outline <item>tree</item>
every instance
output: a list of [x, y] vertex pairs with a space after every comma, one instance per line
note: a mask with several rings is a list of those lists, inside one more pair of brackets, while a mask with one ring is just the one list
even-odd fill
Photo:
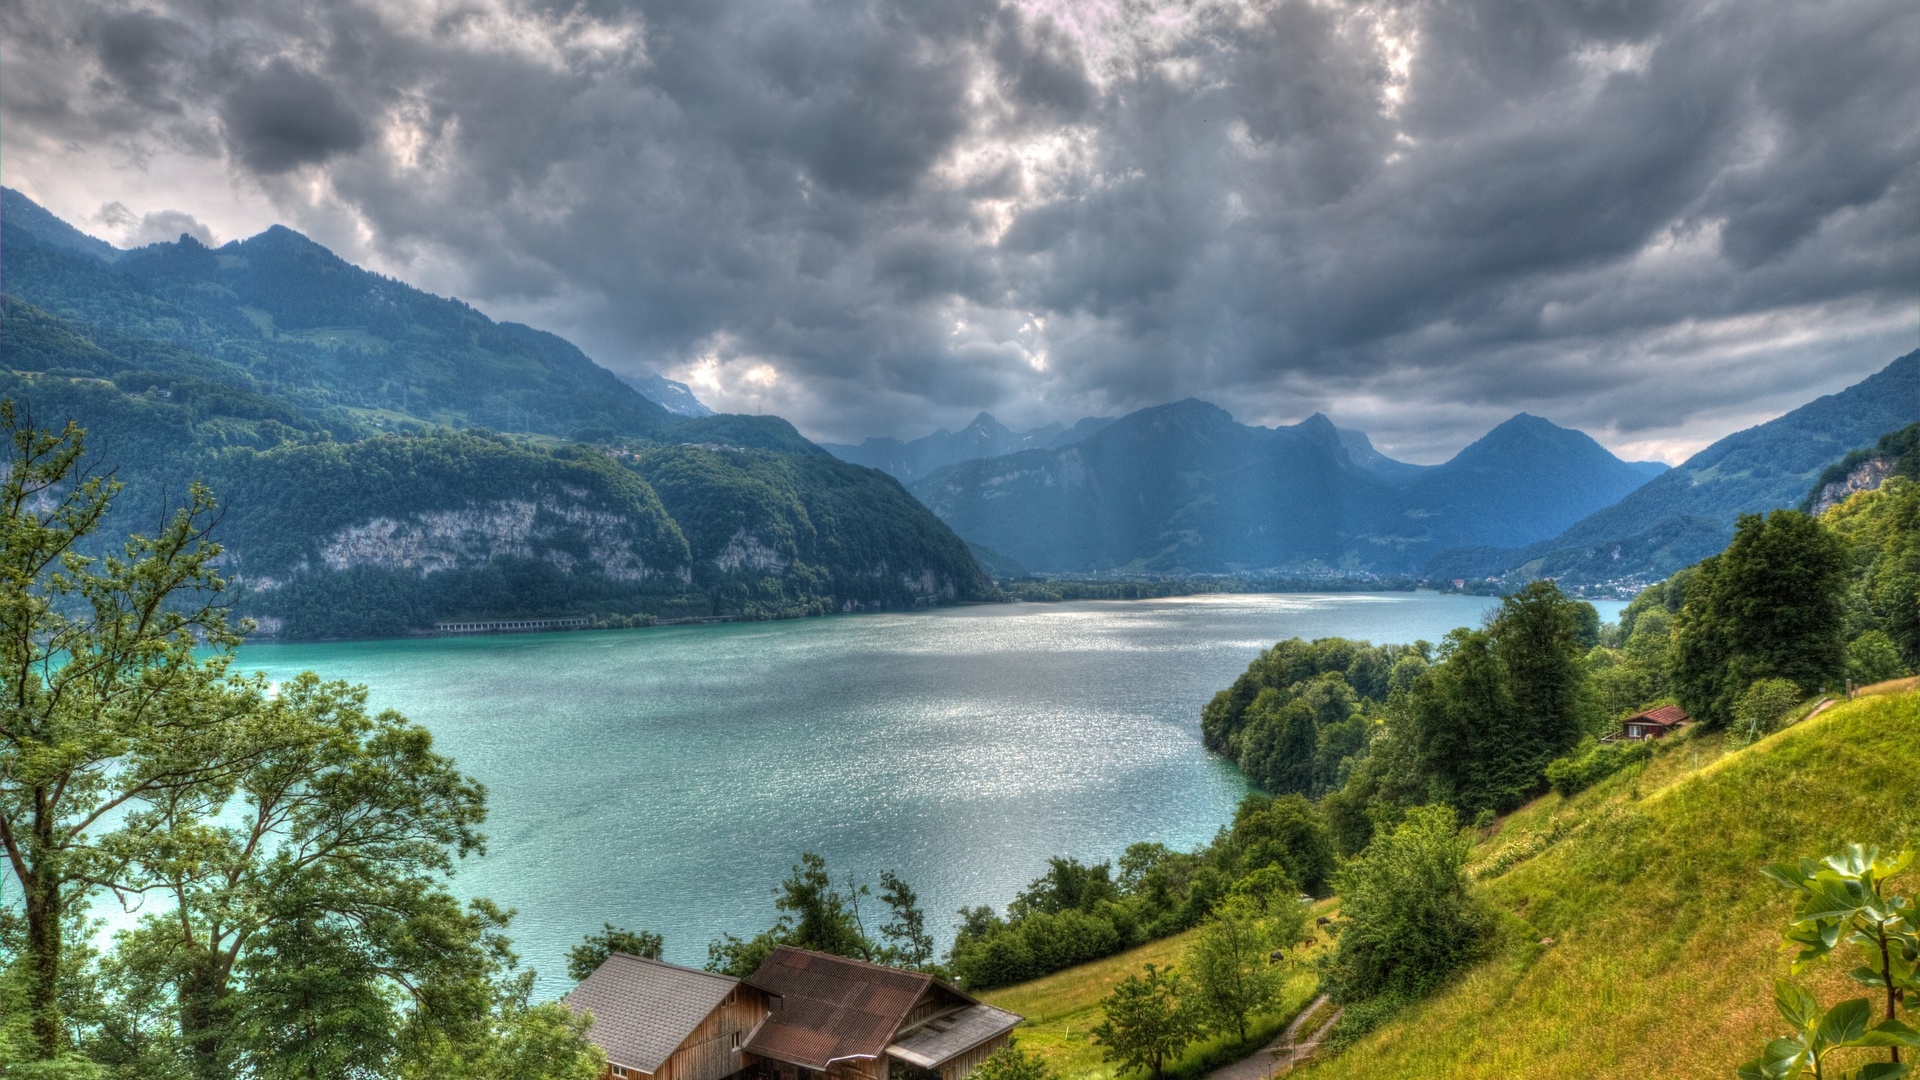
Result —
[[199, 487], [153, 537], [130, 537], [118, 555], [97, 560], [82, 553], [119, 487], [85, 471], [85, 435], [71, 423], [58, 433], [33, 428], [9, 402], [0, 402], [0, 420], [12, 452], [0, 491], [0, 849], [23, 892], [24, 1009], [30, 1014], [30, 1054], [43, 1061], [57, 1058], [69, 1042], [61, 1006], [64, 936], [71, 918], [97, 890], [130, 891], [129, 872], [144, 853], [153, 822], [133, 811], [141, 799], [228, 781], [255, 753], [256, 742], [243, 730], [256, 712], [258, 687], [226, 676], [231, 650], [238, 640], [211, 599], [224, 586], [212, 567], [221, 549], [205, 538], [216, 516], [212, 496]]
[[[310, 671], [284, 683], [276, 695], [255, 703], [255, 754], [227, 780], [171, 788], [142, 796], [143, 809], [132, 816], [150, 836], [132, 881], [171, 900], [171, 911], [148, 916], [121, 940], [145, 974], [171, 985], [180, 1002], [180, 1038], [198, 1076], [230, 1076], [235, 1063], [260, 1052], [234, 1017], [256, 1008], [267, 984], [285, 978], [300, 984], [294, 998], [317, 993], [319, 974], [344, 964], [337, 988], [371, 1026], [393, 1032], [408, 1020], [393, 1005], [408, 1000], [414, 1023], [456, 1022], [460, 1006], [434, 999], [429, 988], [469, 982], [486, 966], [487, 940], [506, 920], [484, 911], [464, 912], [442, 885], [456, 859], [483, 850], [484, 790], [433, 749], [431, 734], [392, 711], [368, 715], [365, 688], [321, 680]], [[327, 1053], [316, 1037], [296, 1039], [302, 1053]], [[362, 1032], [355, 1040], [375, 1046], [383, 1040]]]
[[1247, 725], [1241, 734], [1239, 759], [1248, 778], [1264, 790], [1275, 793], [1311, 794], [1314, 786], [1318, 728], [1314, 709], [1304, 700], [1297, 698], [1288, 699], [1273, 688], [1262, 691], [1247, 711]]
[[1182, 981], [1178, 973], [1147, 964], [1142, 974], [1127, 975], [1102, 1002], [1105, 1019], [1091, 1030], [1095, 1039], [1103, 1045], [1103, 1060], [1117, 1062], [1124, 1068], [1149, 1070], [1155, 1080], [1161, 1077], [1165, 1060], [1176, 1056], [1200, 1034], [1197, 1013], [1182, 1001]]
[[1674, 676], [1682, 706], [1697, 720], [1713, 728], [1732, 722], [1734, 706], [1749, 686], [1762, 678], [1790, 678], [1808, 695], [1838, 681], [1845, 672], [1844, 623], [1846, 556], [1837, 538], [1815, 520], [1794, 511], [1778, 510], [1763, 518], [1757, 515], [1741, 515], [1732, 541], [1724, 551], [1699, 563], [1674, 628]]
[[1041, 1058], [1027, 1054], [1010, 1041], [987, 1057], [971, 1075], [972, 1080], [1053, 1080], [1054, 1073]]
[[1337, 1002], [1351, 1003], [1392, 995], [1410, 1000], [1420, 997], [1481, 953], [1491, 923], [1469, 891], [1465, 870], [1471, 844], [1457, 834], [1454, 813], [1444, 806], [1411, 809], [1393, 833], [1376, 837], [1366, 851], [1342, 870], [1339, 881], [1342, 928], [1326, 968], [1326, 986]]
[[1521, 721], [1506, 669], [1496, 653], [1491, 632], [1463, 628], [1450, 632], [1441, 649], [1441, 661], [1429, 669], [1403, 698], [1397, 699], [1400, 722], [1409, 735], [1409, 749], [1421, 776], [1427, 780], [1432, 796], [1469, 815], [1487, 808], [1503, 810], [1518, 804], [1537, 785], [1547, 759], [1535, 739], [1533, 725]]
[[604, 924], [601, 933], [586, 935], [582, 943], [571, 948], [568, 955], [568, 976], [577, 982], [585, 979], [615, 952], [657, 960], [661, 958], [664, 944], [661, 935], [647, 931], [636, 932]]
[[[1243, 1045], [1247, 1039], [1246, 1023], [1249, 1015], [1272, 1006], [1283, 985], [1285, 968], [1269, 961], [1271, 951], [1297, 941], [1301, 919], [1296, 919], [1286, 940], [1279, 938], [1278, 928], [1249, 894], [1232, 895], [1216, 907], [1213, 917], [1201, 926], [1188, 951], [1184, 962], [1194, 984], [1193, 1005], [1210, 1030], [1235, 1033]], [[1298, 900], [1290, 896], [1284, 900], [1299, 912]]]
[[1009, 916], [1018, 919], [1034, 913], [1055, 914], [1068, 910], [1090, 912], [1100, 900], [1118, 900], [1118, 892], [1111, 878], [1111, 864], [1104, 862], [1087, 865], [1072, 857], [1050, 857], [1047, 873], [1031, 882], [1008, 907]]
[[1324, 895], [1331, 881], [1336, 862], [1331, 835], [1318, 810], [1300, 794], [1290, 794], [1272, 798], [1254, 793], [1244, 798], [1235, 811], [1232, 840], [1237, 852], [1237, 873], [1241, 876], [1266, 866], [1280, 866], [1306, 893]]
[[931, 935], [926, 929], [924, 914], [919, 906], [917, 895], [908, 884], [891, 871], [883, 871], [880, 876], [882, 902], [887, 905], [893, 917], [880, 927], [880, 936], [886, 943], [879, 951], [880, 962], [915, 969], [924, 969], [933, 961], [935, 945]]
[[859, 912], [859, 897], [870, 895], [869, 887], [848, 880], [843, 887], [834, 885], [823, 856], [807, 851], [776, 891], [775, 908], [781, 913], [772, 928], [746, 940], [727, 934], [710, 943], [707, 969], [746, 979], [779, 944], [869, 961], [891, 961], [925, 954], [920, 964], [930, 961], [933, 947], [915, 893], [892, 872], [882, 873], [883, 899], [894, 917], [880, 932], [888, 944], [882, 947], [868, 935]]
[[1515, 710], [1516, 738], [1526, 741], [1541, 765], [1572, 748], [1585, 732], [1587, 707], [1584, 657], [1588, 649], [1589, 626], [1596, 645], [1598, 618], [1592, 605], [1566, 597], [1553, 582], [1542, 579], [1505, 598], [1492, 625], [1493, 649], [1505, 670]]

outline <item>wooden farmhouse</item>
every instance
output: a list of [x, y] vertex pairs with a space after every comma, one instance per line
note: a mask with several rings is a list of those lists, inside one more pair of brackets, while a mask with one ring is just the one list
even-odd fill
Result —
[[1685, 711], [1676, 705], [1667, 705], [1629, 717], [1622, 723], [1621, 738], [1631, 741], [1660, 738], [1678, 729], [1690, 720]]
[[573, 1011], [592, 1014], [587, 1037], [604, 1051], [614, 1080], [718, 1080], [739, 1074], [764, 1080], [961, 1080], [994, 1051], [1007, 1044], [1020, 1016], [985, 1004], [925, 974], [781, 946], [746, 981], [616, 953], [563, 1000]]
[[771, 1003], [767, 992], [734, 978], [616, 952], [562, 1000], [573, 1012], [592, 1015], [588, 1038], [604, 1052], [609, 1066], [607, 1075], [618, 1080], [719, 1080], [740, 1071], [746, 1062], [741, 1048], [769, 1017]]

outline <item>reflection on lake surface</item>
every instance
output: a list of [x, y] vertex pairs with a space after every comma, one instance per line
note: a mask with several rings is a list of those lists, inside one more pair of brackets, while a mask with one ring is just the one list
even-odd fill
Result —
[[543, 972], [543, 993], [564, 991], [564, 950], [604, 922], [663, 933], [669, 960], [698, 965], [722, 931], [746, 936], [772, 923], [771, 890], [804, 849], [823, 853], [838, 876], [896, 870], [917, 889], [944, 948], [960, 905], [1003, 904], [1055, 854], [1108, 859], [1135, 839], [1191, 848], [1212, 836], [1246, 788], [1236, 769], [1203, 751], [1199, 709], [1263, 648], [1285, 637], [1345, 636], [1386, 643], [1439, 638], [1452, 627], [1477, 623], [1494, 600], [1427, 593], [1220, 596], [1152, 601], [998, 605], [754, 624], [243, 648], [240, 665], [283, 679], [305, 669], [369, 685], [374, 706], [397, 708], [435, 732], [438, 746], [490, 789], [489, 854], [462, 867], [456, 888], [519, 909], [512, 932], [522, 958]]

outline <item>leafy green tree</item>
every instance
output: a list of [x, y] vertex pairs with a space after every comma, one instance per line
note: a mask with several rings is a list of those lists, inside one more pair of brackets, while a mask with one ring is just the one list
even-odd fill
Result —
[[884, 944], [879, 951], [878, 959], [883, 963], [920, 970], [929, 966], [933, 960], [935, 947], [931, 934], [926, 930], [925, 917], [914, 890], [893, 871], [883, 871], [880, 876], [881, 898], [891, 913], [891, 919], [880, 927], [880, 937]]
[[1304, 912], [1296, 897], [1272, 898], [1272, 910], [1247, 893], [1237, 893], [1218, 905], [1212, 918], [1203, 923], [1188, 950], [1183, 965], [1193, 981], [1193, 1006], [1210, 1030], [1235, 1033], [1242, 1044], [1246, 1043], [1248, 1016], [1272, 1007], [1283, 987], [1286, 968], [1269, 961], [1272, 951], [1295, 943], [1304, 922]]
[[1279, 691], [1269, 688], [1262, 691], [1247, 711], [1247, 726], [1239, 738], [1239, 760], [1249, 780], [1268, 792], [1309, 794], [1313, 791], [1319, 730], [1315, 712], [1309, 703], [1299, 698], [1287, 699]]
[[749, 977], [779, 944], [870, 961], [897, 962], [919, 956], [922, 967], [931, 961], [932, 946], [915, 893], [892, 872], [882, 874], [883, 899], [893, 918], [880, 930], [884, 946], [868, 935], [859, 912], [859, 898], [870, 895], [870, 889], [849, 879], [844, 885], [834, 884], [823, 856], [807, 851], [775, 892], [775, 907], [780, 913], [773, 927], [747, 940], [728, 934], [710, 943], [707, 969], [743, 978]]
[[568, 955], [568, 976], [577, 982], [585, 979], [615, 952], [657, 960], [661, 958], [664, 944], [661, 935], [647, 931], [636, 932], [604, 924], [602, 932], [586, 935], [582, 943], [571, 948]]
[[1681, 703], [1694, 718], [1713, 728], [1729, 724], [1740, 695], [1757, 680], [1771, 677], [1788, 678], [1809, 694], [1841, 679], [1845, 668], [1843, 599], [1846, 587], [1846, 557], [1839, 540], [1816, 520], [1794, 511], [1778, 510], [1767, 516], [1743, 515], [1726, 550], [1699, 563], [1675, 626], [1674, 675]]
[[1086, 865], [1071, 857], [1051, 857], [1047, 873], [1031, 882], [1008, 907], [1010, 916], [1017, 918], [1033, 913], [1054, 914], [1069, 910], [1091, 912], [1098, 902], [1118, 899], [1118, 892], [1111, 878], [1112, 865], [1105, 862]]
[[1492, 624], [1493, 650], [1505, 670], [1515, 712], [1515, 738], [1528, 744], [1541, 765], [1576, 745], [1587, 727], [1588, 705], [1583, 660], [1590, 647], [1589, 636], [1597, 643], [1598, 617], [1592, 605], [1566, 597], [1553, 582], [1542, 579], [1505, 598]]
[[1920, 660], [1920, 565], [1920, 482], [1905, 475], [1888, 478], [1879, 490], [1859, 493], [1824, 514], [1821, 520], [1844, 542], [1853, 571], [1852, 587], [1847, 591], [1848, 634], [1858, 637], [1877, 631], [1888, 636], [1903, 669], [1912, 670]]
[[1236, 809], [1231, 841], [1238, 856], [1236, 871], [1241, 876], [1271, 865], [1281, 867], [1294, 882], [1311, 895], [1324, 895], [1332, 880], [1336, 859], [1331, 836], [1319, 811], [1305, 798], [1295, 793], [1271, 798], [1256, 793], [1245, 797]]
[[1505, 668], [1494, 649], [1494, 638], [1488, 631], [1462, 628], [1449, 633], [1441, 649], [1441, 658], [1401, 701], [1402, 721], [1409, 734], [1411, 752], [1434, 797], [1470, 814], [1488, 807], [1503, 811], [1517, 804], [1537, 784], [1548, 757], [1531, 737], [1533, 725], [1521, 722]]
[[0, 758], [0, 849], [23, 893], [22, 970], [31, 1055], [44, 1061], [59, 1057], [70, 1043], [61, 1003], [64, 933], [71, 917], [99, 890], [137, 888], [128, 878], [150, 840], [151, 822], [133, 811], [143, 798], [228, 780], [251, 759], [255, 744], [243, 730], [254, 713], [257, 687], [225, 677], [231, 649], [238, 639], [210, 598], [223, 587], [212, 566], [221, 550], [205, 538], [214, 516], [213, 498], [200, 487], [152, 537], [132, 536], [117, 555], [96, 561], [80, 551], [100, 525], [118, 486], [86, 474], [84, 433], [71, 424], [59, 433], [36, 429], [7, 400], [0, 409], [11, 452], [0, 487]]
[[[442, 886], [456, 859], [483, 849], [484, 790], [433, 749], [430, 733], [391, 711], [368, 715], [365, 689], [303, 673], [257, 704], [257, 753], [226, 782], [176, 787], [141, 797], [145, 808], [132, 816], [151, 833], [134, 882], [171, 899], [172, 911], [147, 917], [121, 940], [150, 976], [170, 984], [179, 998], [180, 1038], [198, 1076], [228, 1076], [236, 1063], [258, 1052], [232, 1018], [258, 1006], [234, 996], [270, 996], [264, 985], [284, 978], [305, 987], [292, 997], [315, 992], [325, 972], [346, 966], [338, 988], [372, 1024], [396, 1031], [403, 1021], [392, 1003], [407, 999], [416, 1022], [456, 1021], [427, 989], [477, 979], [495, 926], [491, 916], [463, 913]], [[329, 1054], [323, 1039], [296, 1039], [298, 1053]], [[354, 1055], [383, 1041], [362, 1032]]]
[[1377, 836], [1365, 852], [1340, 871], [1341, 929], [1325, 970], [1325, 985], [1337, 1002], [1350, 1003], [1392, 995], [1409, 1000], [1422, 996], [1482, 952], [1490, 926], [1489, 918], [1469, 892], [1465, 868], [1471, 843], [1457, 834], [1454, 813], [1446, 807], [1414, 808], [1391, 834]]
[[1022, 1051], [1015, 1043], [1010, 1041], [987, 1057], [971, 1075], [972, 1080], [1054, 1080], [1054, 1073], [1041, 1058]]
[[1177, 972], [1147, 963], [1143, 973], [1127, 975], [1101, 1003], [1105, 1019], [1091, 1030], [1095, 1039], [1103, 1045], [1102, 1059], [1119, 1063], [1123, 1069], [1147, 1069], [1155, 1080], [1162, 1076], [1165, 1062], [1179, 1054], [1200, 1035], [1199, 1016], [1182, 998], [1183, 981]]

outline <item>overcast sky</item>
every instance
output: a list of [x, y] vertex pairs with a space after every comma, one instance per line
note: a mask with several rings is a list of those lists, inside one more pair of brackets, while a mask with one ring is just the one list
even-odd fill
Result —
[[1285, 423], [1321, 410], [1406, 460], [1437, 461], [1518, 410], [1584, 429], [1625, 456], [1677, 460], [1715, 438], [1852, 383], [1920, 343], [1920, 7], [1911, 0], [1387, 0], [792, 3], [781, 0], [545, 3], [508, 0], [0, 0], [0, 175], [59, 215], [123, 246], [190, 233], [220, 243], [283, 221], [359, 263], [570, 337], [609, 368], [661, 370], [720, 410], [780, 413], [818, 439], [919, 435], [987, 409], [1017, 427], [1203, 396], [1249, 423]]

